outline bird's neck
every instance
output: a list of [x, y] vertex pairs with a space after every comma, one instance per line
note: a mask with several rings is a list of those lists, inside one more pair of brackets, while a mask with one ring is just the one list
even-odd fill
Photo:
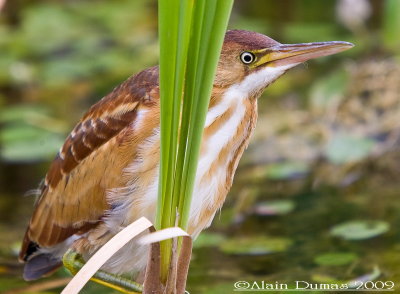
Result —
[[[257, 119], [257, 97], [253, 96], [248, 96], [248, 93], [242, 93], [237, 87], [233, 86], [225, 89], [214, 88], [207, 115], [204, 129], [201, 153], [201, 157], [208, 158], [213, 161], [211, 169], [224, 166], [227, 168], [228, 172], [227, 178], [229, 178], [228, 184], [229, 188], [239, 160], [245, 148], [247, 148], [251, 135], [255, 127]], [[213, 172], [208, 173], [213, 175]]]
[[255, 125], [257, 117], [257, 100], [246, 96], [236, 90], [226, 89], [222, 95], [217, 95], [214, 91], [207, 114], [203, 137], [201, 151], [196, 178], [196, 186], [191, 209], [191, 218], [189, 232], [196, 235], [198, 229], [208, 226], [217, 209], [221, 207], [232, 184], [234, 174], [243, 152], [247, 146]]
[[[214, 108], [209, 111], [204, 132], [204, 141], [208, 141], [208, 147], [215, 149], [215, 154], [220, 150], [217, 157], [217, 165], [222, 166], [226, 163], [226, 187], [230, 189], [237, 166], [244, 151], [247, 147], [251, 136], [255, 127], [257, 119], [257, 98], [243, 96], [240, 92], [228, 90], [220, 103], [216, 104]], [[214, 133], [214, 137], [207, 139], [208, 133]]]

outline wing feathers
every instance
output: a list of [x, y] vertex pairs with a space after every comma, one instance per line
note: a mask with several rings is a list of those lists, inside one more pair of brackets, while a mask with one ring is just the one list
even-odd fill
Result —
[[41, 195], [35, 206], [35, 210], [28, 228], [20, 254], [21, 259], [27, 260], [34, 251], [28, 248], [36, 248], [34, 244], [43, 247], [50, 247], [59, 243], [74, 234], [83, 233], [97, 225], [106, 211], [109, 207], [106, 197], [106, 190], [121, 186], [123, 170], [134, 156], [137, 142], [134, 135], [127, 137], [124, 133], [128, 126], [134, 126], [136, 122], [138, 109], [142, 107], [158, 107], [158, 68], [154, 67], [144, 71], [132, 77], [118, 87], [111, 93], [90, 108], [68, 137], [50, 167], [43, 186]]

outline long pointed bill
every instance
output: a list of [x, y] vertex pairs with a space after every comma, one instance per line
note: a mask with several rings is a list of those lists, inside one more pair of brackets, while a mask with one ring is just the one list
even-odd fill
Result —
[[301, 44], [281, 44], [260, 51], [256, 53], [258, 60], [254, 66], [269, 66], [274, 67], [301, 63], [311, 59], [334, 54], [347, 50], [355, 46], [351, 43], [339, 41], [332, 41], [330, 42], [300, 43]]

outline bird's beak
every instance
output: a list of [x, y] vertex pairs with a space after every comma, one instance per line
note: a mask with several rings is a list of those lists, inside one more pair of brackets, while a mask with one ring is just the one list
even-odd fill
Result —
[[350, 49], [354, 46], [352, 43], [339, 41], [331, 41], [329, 42], [301, 43], [299, 44], [280, 44], [255, 52], [257, 59], [254, 65], [255, 67], [262, 66], [269, 66], [274, 67], [295, 64], [301, 63], [311, 59], [334, 54]]

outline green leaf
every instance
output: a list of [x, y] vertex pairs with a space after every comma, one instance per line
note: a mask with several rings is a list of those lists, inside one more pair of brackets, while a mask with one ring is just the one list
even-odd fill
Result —
[[[191, 21], [193, 13], [193, 4], [191, 1], [173, 1], [159, 0], [159, 28], [160, 50], [160, 100], [161, 112], [160, 131], [161, 142], [159, 187], [157, 207], [156, 226], [159, 229], [173, 226], [176, 222], [176, 213], [177, 209], [176, 204], [178, 200], [174, 199], [174, 181], [178, 181], [181, 179], [175, 177], [177, 152], [178, 148], [178, 130], [180, 123], [183, 94], [185, 67], [187, 60], [189, 41], [189, 34], [191, 30]], [[170, 239], [161, 243], [161, 276], [162, 281], [166, 281], [170, 260], [172, 243]]]
[[351, 263], [357, 259], [357, 255], [355, 253], [347, 252], [336, 252], [332, 253], [327, 253], [319, 255], [314, 259], [314, 262], [319, 265], [326, 266], [337, 266], [346, 265]]
[[257, 204], [254, 209], [254, 213], [258, 215], [281, 215], [290, 213], [295, 207], [295, 205], [293, 201], [289, 200], [272, 200], [268, 201], [265, 201]]
[[[159, 0], [160, 75], [160, 94], [161, 116], [160, 128], [161, 144], [161, 151], [159, 189], [156, 224], [159, 229], [173, 226], [177, 224], [183, 228], [187, 228], [192, 195], [196, 173], [202, 135], [215, 73], [232, 5], [234, 0], [209, 0], [199, 1]], [[161, 271], [162, 281], [166, 280], [171, 252], [171, 239], [161, 243]]]
[[362, 159], [368, 156], [374, 147], [375, 143], [372, 139], [366, 138], [361, 138], [341, 133], [334, 136], [332, 140], [328, 144], [325, 151], [326, 157], [332, 162], [336, 164], [342, 164], [357, 161]]
[[248, 237], [232, 238], [221, 243], [220, 246], [220, 250], [225, 253], [229, 254], [238, 255], [263, 255], [281, 252], [285, 252], [292, 243], [290, 239], [283, 238], [269, 237], [265, 237], [257, 236], [255, 237]]
[[276, 163], [268, 165], [265, 176], [270, 179], [278, 180], [283, 179], [287, 179], [299, 176], [304, 174], [307, 173], [308, 169], [308, 165], [302, 162], [292, 162], [288, 162]]
[[346, 240], [362, 240], [372, 238], [380, 235], [389, 231], [390, 226], [387, 222], [381, 221], [355, 220], [357, 221], [351, 221], [334, 226], [330, 231], [332, 235], [338, 237], [342, 238]]
[[190, 208], [196, 173], [203, 131], [215, 74], [226, 30], [231, 9], [233, 4], [233, 0], [207, 0], [203, 2], [196, 0], [193, 23], [193, 30], [189, 46], [187, 71], [184, 90], [183, 109], [181, 132], [179, 143], [178, 162], [182, 169], [177, 168], [177, 177], [182, 179], [176, 195], [179, 195], [178, 210], [181, 217], [180, 224], [185, 230], [188, 224]]
[[213, 247], [218, 246], [221, 242], [225, 240], [225, 237], [221, 234], [215, 233], [211, 233], [203, 232], [203, 233], [199, 235], [199, 237], [195, 240], [194, 245], [195, 248], [208, 247]]

